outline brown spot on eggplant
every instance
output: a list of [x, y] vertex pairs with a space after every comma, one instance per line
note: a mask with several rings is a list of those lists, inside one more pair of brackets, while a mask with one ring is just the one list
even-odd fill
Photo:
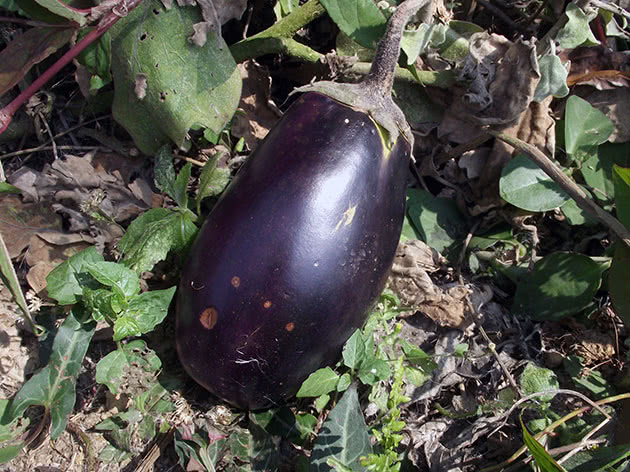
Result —
[[269, 309], [272, 305], [272, 302], [270, 300], [266, 300], [263, 305], [265, 309]]
[[295, 326], [296, 325], [292, 322], [290, 322], [285, 325], [285, 330], [289, 332], [292, 332], [294, 330]]
[[231, 280], [231, 284], [234, 288], [238, 288], [239, 287], [241, 282], [239, 277], [237, 276], [233, 276]]
[[215, 307], [208, 307], [200, 315], [199, 319], [203, 327], [209, 330], [213, 329], [217, 322], [218, 318], [218, 313]]

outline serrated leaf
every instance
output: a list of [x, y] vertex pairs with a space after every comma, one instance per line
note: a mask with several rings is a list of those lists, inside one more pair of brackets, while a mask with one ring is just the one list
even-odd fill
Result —
[[129, 298], [139, 293], [140, 289], [140, 283], [137, 274], [130, 269], [118, 263], [105, 261], [101, 262], [97, 262], [87, 265], [87, 269], [90, 275], [96, 279], [101, 284], [113, 289], [125, 298]]
[[[536, 366], [534, 363], [529, 362], [521, 374], [519, 381], [519, 383], [524, 395], [528, 395], [548, 390], [559, 389], [559, 384], [556, 375], [552, 370]], [[536, 398], [543, 402], [550, 402], [553, 398], [555, 394], [547, 394]]]
[[344, 365], [351, 369], [356, 369], [365, 357], [366, 351], [365, 346], [365, 342], [361, 333], [360, 330], [356, 330], [346, 342], [343, 348], [342, 355], [344, 361]]
[[613, 177], [616, 211], [617, 217], [626, 228], [630, 229], [630, 168], [622, 167], [615, 164], [613, 167]]
[[615, 191], [613, 179], [613, 165], [630, 166], [630, 143], [605, 143], [597, 147], [597, 152], [583, 163], [581, 168], [581, 172], [585, 182], [592, 190], [596, 198], [601, 201], [608, 203], [614, 199]]
[[64, 431], [68, 416], [72, 411], [76, 400], [75, 383], [82, 363], [95, 329], [95, 322], [79, 323], [72, 311], [60, 326], [54, 339], [53, 348], [48, 365], [28, 380], [13, 398], [3, 421], [15, 418], [23, 414], [27, 407], [34, 405], [44, 406], [49, 412], [51, 417], [51, 438], [55, 439]]
[[623, 320], [626, 325], [630, 325], [630, 294], [628, 290], [630, 286], [630, 272], [628, 269], [630, 266], [630, 247], [621, 242], [617, 242], [610, 271], [608, 277], [608, 286], [613, 305], [618, 316]]
[[45, 59], [62, 47], [69, 41], [75, 31], [73, 27], [63, 28], [46, 28], [34, 27], [28, 29], [23, 33], [17, 36], [0, 51], [0, 96], [7, 92], [21, 81], [32, 67]]
[[217, 168], [217, 158], [215, 157], [206, 162], [202, 170], [200, 177], [199, 187], [196, 198], [197, 213], [200, 213], [200, 206], [201, 202], [204, 198], [218, 196], [225, 188], [228, 184], [230, 179], [230, 171], [226, 168]]
[[380, 10], [372, 0], [320, 0], [330, 17], [340, 29], [344, 33], [361, 46], [374, 49], [378, 41], [384, 33], [386, 24], [386, 19]]
[[407, 212], [412, 224], [421, 236], [422, 240], [435, 250], [442, 252], [458, 240], [464, 237], [466, 233], [466, 224], [454, 201], [450, 199], [433, 197], [429, 192], [418, 189], [409, 189], [407, 193]]
[[538, 102], [542, 101], [550, 95], [558, 98], [565, 97], [569, 92], [567, 84], [568, 70], [557, 55], [553, 54], [541, 56], [538, 60], [539, 69], [541, 78], [536, 87], [534, 95], [534, 100]]
[[600, 44], [591, 31], [589, 24], [592, 19], [597, 15], [597, 13], [587, 14], [574, 3], [570, 3], [567, 7], [565, 13], [568, 17], [568, 21], [564, 27], [560, 30], [556, 36], [556, 41], [561, 48], [572, 49], [582, 45], [587, 46], [592, 46]]
[[601, 266], [588, 257], [577, 253], [557, 252], [549, 255], [536, 262], [533, 271], [521, 280], [517, 287], [512, 309], [517, 314], [525, 316], [535, 320], [557, 320], [577, 313], [586, 308], [591, 302], [600, 285], [601, 279]]
[[599, 110], [583, 99], [573, 95], [568, 98], [565, 113], [565, 125], [564, 129], [565, 147], [567, 153], [573, 155], [581, 148], [588, 148], [593, 146], [597, 146], [607, 141], [614, 129], [614, 125], [608, 117]]
[[48, 295], [62, 305], [69, 305], [77, 302], [77, 297], [83, 294], [83, 279], [80, 274], [85, 274], [89, 265], [105, 260], [95, 247], [91, 246], [83, 251], [76, 254], [66, 261], [62, 263], [50, 272], [46, 278]]
[[196, 236], [198, 230], [192, 219], [192, 214], [188, 211], [173, 211], [163, 208], [156, 208], [147, 211], [133, 221], [128, 228], [127, 232], [119, 242], [119, 248], [123, 256], [121, 262], [138, 273], [152, 269], [155, 263], [165, 259], [169, 251], [184, 251]]
[[331, 456], [345, 466], [357, 471], [364, 471], [359, 461], [360, 457], [369, 455], [372, 451], [368, 430], [360, 408], [356, 385], [352, 385], [344, 394], [338, 404], [331, 410], [316, 439], [312, 451], [310, 468], [311, 472], [326, 472], [333, 469], [326, 463]]
[[145, 334], [153, 330], [156, 326], [162, 322], [168, 313], [168, 308], [172, 300], [176, 287], [172, 287], [168, 289], [148, 291], [133, 297], [129, 302], [127, 313], [134, 317], [141, 334]]
[[[115, 95], [112, 109], [114, 117], [132, 136], [137, 146], [146, 154], [154, 154], [161, 146], [171, 141], [181, 148], [186, 146], [188, 132], [192, 126], [208, 128], [216, 134], [220, 133], [232, 117], [238, 105], [241, 91], [241, 77], [227, 46], [218, 34], [208, 34], [204, 47], [193, 46], [188, 39], [193, 32], [193, 25], [202, 21], [199, 9], [188, 6], [166, 9], [158, 0], [150, 0], [145, 2], [113, 27], [112, 69], [115, 88]], [[141, 93], [136, 92], [136, 83], [147, 81]], [[164, 47], [164, 38], [168, 38], [168, 47]]]
[[335, 390], [340, 376], [329, 367], [325, 367], [318, 370], [309, 375], [309, 377], [304, 381], [296, 395], [298, 398], [307, 397], [317, 397], [326, 394]]
[[560, 207], [568, 201], [569, 197], [560, 186], [531, 160], [523, 155], [519, 155], [509, 161], [502, 171], [500, 181], [500, 195], [502, 199], [515, 206], [529, 211], [540, 212], [548, 211]]
[[531, 435], [524, 424], [521, 416], [520, 421], [523, 434], [524, 442], [532, 455], [537, 465], [541, 468], [542, 472], [567, 472], [565, 468], [558, 464], [537, 440], [533, 437]]
[[146, 343], [142, 340], [135, 340], [109, 353], [99, 361], [96, 367], [96, 382], [106, 385], [112, 394], [117, 394], [118, 389], [122, 383], [124, 374], [134, 365], [147, 371], [152, 372], [156, 372], [161, 366], [161, 361], [153, 351], [147, 347]]

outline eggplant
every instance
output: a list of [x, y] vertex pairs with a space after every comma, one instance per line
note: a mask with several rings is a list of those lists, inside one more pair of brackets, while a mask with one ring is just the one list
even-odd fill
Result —
[[[293, 396], [307, 376], [316, 369], [336, 361], [347, 338], [364, 323], [370, 308], [384, 287], [400, 235], [405, 209], [406, 181], [413, 141], [404, 117], [391, 101], [391, 83], [384, 85], [371, 73], [362, 84], [315, 83], [295, 102], [247, 160], [206, 219], [190, 251], [182, 273], [177, 297], [176, 342], [179, 358], [188, 375], [209, 391], [235, 406], [252, 410], [283, 404]], [[393, 66], [390, 59], [391, 78], [399, 50], [399, 36]], [[378, 106], [361, 106], [376, 97]]]

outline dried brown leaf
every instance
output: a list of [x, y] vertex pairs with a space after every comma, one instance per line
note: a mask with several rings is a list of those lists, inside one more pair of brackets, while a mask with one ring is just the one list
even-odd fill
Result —
[[234, 118], [232, 132], [237, 137], [243, 137], [249, 149], [255, 149], [259, 141], [265, 137], [269, 130], [279, 119], [278, 114], [268, 105], [270, 93], [270, 78], [267, 71], [252, 60], [238, 65], [243, 81], [242, 94], [239, 109]]

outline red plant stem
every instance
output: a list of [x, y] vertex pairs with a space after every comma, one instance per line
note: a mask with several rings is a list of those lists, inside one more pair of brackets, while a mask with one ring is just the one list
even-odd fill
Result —
[[22, 105], [30, 99], [33, 95], [88, 46], [95, 41], [110, 28], [120, 19], [125, 16], [142, 2], [142, 0], [123, 0], [121, 3], [113, 7], [101, 20], [98, 25], [62, 56], [40, 76], [34, 81], [21, 93], [5, 107], [0, 110], [0, 135], [6, 130], [10, 123], [13, 116]]

